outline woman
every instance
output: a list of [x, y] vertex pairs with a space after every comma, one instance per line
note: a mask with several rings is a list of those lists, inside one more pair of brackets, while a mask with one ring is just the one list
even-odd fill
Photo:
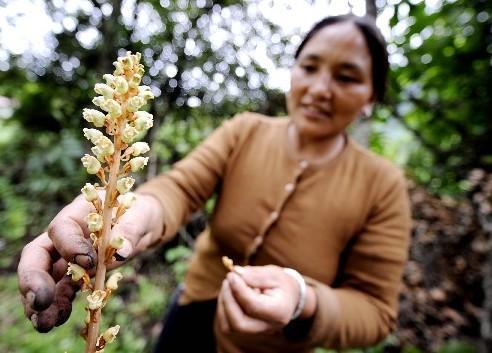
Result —
[[[299, 47], [291, 74], [291, 89], [287, 98], [289, 117], [272, 119], [256, 114], [244, 113], [226, 122], [185, 159], [175, 165], [172, 171], [140, 186], [138, 202], [118, 225], [114, 233], [123, 233], [129, 241], [119, 254], [123, 258], [134, 256], [144, 249], [170, 239], [193, 211], [199, 208], [214, 192], [218, 192], [217, 203], [208, 227], [198, 238], [182, 291], [178, 292], [168, 314], [156, 352], [308, 352], [317, 346], [345, 348], [371, 345], [384, 338], [394, 325], [401, 272], [406, 258], [410, 225], [409, 209], [404, 178], [397, 168], [359, 146], [346, 135], [346, 128], [361, 115], [368, 114], [375, 102], [383, 98], [388, 65], [384, 42], [370, 19], [348, 16], [326, 18], [313, 27]], [[95, 261], [92, 248], [82, 236], [81, 221], [91, 208], [79, 197], [59, 213], [51, 223], [48, 234], [43, 234], [26, 246], [19, 267], [19, 282], [27, 315], [39, 331], [48, 330], [68, 317], [67, 309], [75, 289], [65, 277], [56, 284], [48, 273], [56, 256], [75, 261], [89, 269]], [[225, 255], [240, 265], [228, 274], [220, 259]]]

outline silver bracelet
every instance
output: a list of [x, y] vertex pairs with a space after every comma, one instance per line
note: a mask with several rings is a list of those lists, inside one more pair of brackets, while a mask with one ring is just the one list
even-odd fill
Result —
[[306, 284], [304, 279], [301, 274], [297, 271], [291, 268], [283, 268], [284, 272], [290, 276], [295, 279], [298, 284], [299, 288], [299, 300], [296, 307], [294, 312], [291, 318], [291, 321], [296, 319], [299, 317], [303, 310], [305, 305], [306, 297]]

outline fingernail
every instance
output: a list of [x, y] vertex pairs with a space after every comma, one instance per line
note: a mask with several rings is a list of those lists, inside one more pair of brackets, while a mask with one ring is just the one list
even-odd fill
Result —
[[26, 297], [26, 300], [30, 307], [32, 308], [35, 302], [36, 296], [34, 292], [30, 291], [28, 291], [25, 297]]
[[115, 253], [115, 257], [117, 261], [123, 261], [127, 259], [131, 254], [132, 252], [132, 247], [129, 241], [125, 239], [123, 246]]
[[83, 254], [78, 254], [80, 255], [76, 255], [74, 259], [76, 263], [83, 267], [87, 269], [94, 267], [94, 260], [91, 256]]
[[36, 313], [35, 313], [31, 315], [30, 320], [31, 321], [34, 328], [37, 329], [38, 327], [38, 317]]

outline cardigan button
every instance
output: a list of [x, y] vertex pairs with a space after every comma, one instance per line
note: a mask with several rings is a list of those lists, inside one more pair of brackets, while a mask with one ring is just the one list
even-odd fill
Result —
[[286, 184], [284, 188], [287, 193], [291, 193], [294, 189], [295, 187], [293, 183], [290, 183]]
[[307, 160], [301, 160], [299, 163], [299, 167], [304, 170], [305, 169], [308, 167], [309, 163]]
[[276, 221], [278, 219], [279, 215], [279, 213], [275, 211], [270, 214], [270, 218], [272, 221]]

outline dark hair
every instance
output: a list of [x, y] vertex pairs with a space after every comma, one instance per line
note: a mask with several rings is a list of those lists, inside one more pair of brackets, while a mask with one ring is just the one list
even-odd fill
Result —
[[381, 103], [385, 97], [387, 76], [389, 68], [388, 55], [386, 48], [386, 42], [376, 25], [374, 20], [370, 17], [360, 17], [349, 14], [347, 15], [331, 16], [324, 19], [314, 25], [304, 38], [297, 49], [295, 55], [296, 60], [304, 47], [311, 38], [323, 28], [337, 23], [348, 22], [353, 23], [360, 31], [364, 37], [372, 59], [372, 75], [374, 98]]

